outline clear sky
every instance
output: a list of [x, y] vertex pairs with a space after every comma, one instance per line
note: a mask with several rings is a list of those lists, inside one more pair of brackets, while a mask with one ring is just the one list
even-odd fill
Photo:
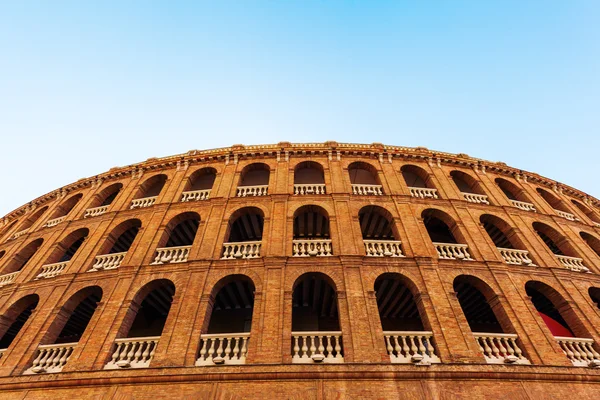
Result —
[[377, 142], [463, 153], [536, 172], [600, 197], [600, 0], [404, 1], [217, 0], [211, 1], [35, 1], [21, 0], [0, 2], [0, 165], [1, 177], [0, 216], [45, 193], [76, 180], [149, 158], [240, 143], [247, 144], [336, 140], [342, 142]]

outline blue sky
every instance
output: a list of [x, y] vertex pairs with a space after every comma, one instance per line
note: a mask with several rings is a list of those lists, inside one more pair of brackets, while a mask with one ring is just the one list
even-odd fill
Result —
[[536, 172], [600, 197], [599, 160], [600, 131], [600, 0], [409, 1], [251, 1], [24, 1], [0, 2], [0, 168], [3, 184], [0, 199], [0, 216], [45, 193], [76, 180], [148, 158], [240, 143], [247, 144], [336, 140], [342, 142], [378, 142], [468, 154]]

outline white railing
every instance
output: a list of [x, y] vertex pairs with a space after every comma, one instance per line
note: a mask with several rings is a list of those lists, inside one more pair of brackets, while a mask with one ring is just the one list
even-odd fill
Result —
[[537, 211], [533, 204], [531, 203], [515, 200], [510, 200], [510, 201], [513, 206], [522, 210], [529, 211], [537, 212]]
[[292, 332], [293, 345], [292, 358], [292, 363], [311, 363], [315, 362], [332, 363], [343, 363], [344, 359], [342, 354], [343, 350], [342, 341], [342, 335], [340, 331], [332, 332]]
[[561, 264], [567, 269], [577, 272], [589, 272], [589, 268], [588, 268], [583, 264], [583, 260], [580, 258], [561, 255], [555, 255]]
[[27, 228], [23, 230], [15, 233], [12, 237], [12, 239], [16, 239], [28, 233], [29, 229], [30, 228]]
[[431, 198], [436, 199], [438, 198], [437, 189], [427, 188], [413, 187], [409, 187], [409, 190], [412, 197], [420, 198], [424, 199], [427, 198]]
[[40, 345], [38, 348], [38, 355], [34, 360], [31, 367], [23, 373], [25, 374], [42, 373], [44, 372], [51, 373], [56, 373], [60, 372], [68, 360], [78, 343], [73, 343], [60, 344], [46, 345]]
[[365, 248], [366, 256], [379, 257], [404, 257], [402, 252], [401, 241], [389, 240], [363, 240]]
[[523, 265], [534, 266], [533, 261], [529, 258], [529, 254], [527, 250], [523, 250], [503, 248], [497, 248], [504, 260], [507, 264], [516, 265]]
[[223, 254], [221, 259], [252, 258], [256, 258], [260, 257], [261, 241], [255, 241], [253, 242], [241, 242], [223, 243]]
[[326, 188], [325, 184], [294, 184], [294, 193], [295, 195], [318, 194], [326, 194]]
[[202, 189], [204, 190], [191, 191], [187, 191], [182, 193], [181, 202], [195, 201], [208, 200], [210, 195], [211, 189]]
[[105, 206], [101, 206], [93, 208], [86, 209], [84, 214], [84, 218], [97, 216], [105, 213], [110, 205], [103, 205]]
[[201, 335], [200, 348], [199, 354], [195, 364], [197, 366], [229, 364], [245, 364], [247, 355], [250, 333], [230, 333], [228, 334], [205, 334]]
[[160, 338], [160, 336], [155, 337], [146, 337], [128, 338], [116, 339], [115, 342], [116, 348], [112, 355], [111, 359], [103, 369], [136, 368], [148, 368], [151, 362]]
[[387, 350], [390, 358], [391, 363], [400, 363], [404, 364], [417, 363], [422, 364], [439, 363], [440, 361], [432, 342], [432, 332], [428, 331], [384, 331], [383, 333]]
[[305, 240], [295, 239], [293, 241], [293, 256], [296, 257], [323, 256], [333, 256], [331, 240], [327, 239], [309, 239]]
[[70, 261], [60, 262], [51, 264], [43, 265], [40, 272], [36, 277], [35, 280], [54, 277], [58, 275], [66, 268]]
[[383, 195], [382, 185], [377, 185], [357, 184], [352, 184], [352, 193], [355, 195]]
[[524, 356], [522, 351], [517, 344], [517, 334], [483, 333], [473, 333], [473, 334], [479, 345], [480, 349], [484, 356], [488, 364], [502, 364], [507, 363], [530, 364], [529, 360]]
[[132, 200], [131, 204], [130, 209], [141, 208], [149, 207], [155, 204], [156, 200], [157, 200], [157, 196], [152, 196], [154, 197], [146, 197]]
[[52, 227], [57, 225], [66, 219], [66, 215], [50, 220], [48, 220], [45, 225], [47, 227]]
[[261, 185], [257, 186], [241, 186], [237, 188], [237, 197], [258, 196], [266, 196], [268, 193], [268, 185]]
[[485, 204], [489, 205], [488, 197], [485, 195], [476, 194], [472, 193], [461, 192], [462, 195], [465, 200], [472, 203]]
[[121, 253], [115, 253], [96, 256], [94, 264], [89, 272], [101, 270], [106, 270], [115, 269], [119, 267], [125, 256], [128, 252], [123, 252]]
[[574, 221], [578, 220], [575, 216], [574, 214], [555, 209], [556, 214], [570, 221]]
[[468, 246], [464, 244], [460, 244], [438, 243], [434, 242], [433, 244], [437, 251], [438, 255], [440, 259], [449, 259], [472, 260], [468, 250]]
[[17, 271], [12, 273], [1, 275], [0, 278], [0, 287], [11, 283], [15, 280], [16, 276], [18, 275], [20, 271]]
[[151, 264], [152, 265], [162, 264], [167, 263], [179, 263], [186, 262], [188, 259], [189, 253], [192, 246], [188, 245], [189, 246], [170, 247], [156, 249], [156, 256], [154, 260]]
[[573, 366], [589, 366], [594, 367], [598, 366], [600, 359], [600, 355], [593, 347], [594, 343], [593, 339], [584, 338], [562, 337], [555, 337], [559, 345], [569, 360], [572, 362]]

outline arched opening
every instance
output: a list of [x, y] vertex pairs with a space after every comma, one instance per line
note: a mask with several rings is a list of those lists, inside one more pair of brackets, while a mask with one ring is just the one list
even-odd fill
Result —
[[81, 228], [71, 233], [58, 243], [58, 244], [47, 260], [46, 264], [61, 263], [70, 261], [81, 246], [89, 234], [89, 230], [86, 228]]
[[423, 169], [414, 165], [405, 165], [401, 167], [401, 172], [403, 177], [412, 197], [425, 198], [438, 198], [437, 191], [429, 173], [428, 173]]
[[244, 275], [232, 275], [223, 279], [214, 287], [211, 295], [212, 309], [208, 313], [208, 326], [205, 333], [201, 334], [201, 341], [196, 365], [233, 364], [244, 364], [246, 359], [251, 329], [254, 301], [255, 288], [251, 279]]
[[122, 189], [124, 185], [121, 183], [116, 183], [107, 187], [100, 192], [96, 197], [94, 201], [90, 207], [102, 207], [110, 205], [114, 200]]
[[51, 226], [55, 225], [51, 222], [63, 217], [66, 217], [75, 206], [81, 199], [83, 195], [81, 193], [71, 197], [65, 201], [56, 208], [51, 216], [49, 221], [47, 222], [47, 226]]
[[167, 180], [167, 176], [163, 174], [159, 174], [151, 177], [146, 180], [139, 188], [132, 202], [130, 207], [131, 209], [138, 208], [142, 208], [151, 206], [155, 203], [165, 184]]
[[460, 171], [455, 170], [450, 173], [451, 177], [461, 193], [464, 199], [469, 202], [476, 203], [489, 204], [488, 198], [478, 182], [472, 177], [470, 175]]
[[398, 239], [397, 231], [391, 214], [383, 208], [378, 206], [365, 206], [359, 212], [359, 219], [365, 250], [367, 256], [380, 256], [403, 257], [401, 243]]
[[293, 256], [332, 256], [332, 247], [329, 232], [329, 219], [328, 214], [322, 207], [311, 205], [307, 205], [299, 208], [294, 214], [293, 233]]
[[325, 186], [324, 173], [322, 165], [316, 162], [310, 161], [306, 161], [298, 164], [294, 171], [294, 194], [298, 195], [313, 194], [325, 194]]
[[588, 268], [583, 265], [583, 260], [577, 256], [579, 255], [574, 248], [564, 236], [554, 229], [543, 223], [536, 222], [532, 224], [534, 230], [547, 246], [555, 255], [558, 261], [566, 268], [579, 272], [587, 272]]
[[19, 228], [19, 231], [14, 234], [12, 237], [17, 238], [23, 234], [27, 233], [28, 229], [36, 222], [38, 221], [43, 214], [47, 211], [48, 207], [49, 206], [45, 206], [37, 211], [27, 218]]
[[600, 224], [600, 217], [590, 209], [576, 200], [572, 200], [572, 203], [592, 221], [597, 224]]
[[545, 201], [555, 210], [561, 211], [566, 213], [571, 214], [569, 209], [565, 205], [562, 200], [545, 190], [540, 188], [535, 189]]
[[4, 250], [1, 250], [0, 253], [0, 260], [3, 258], [6, 253]]
[[292, 359], [294, 363], [331, 362], [343, 362], [342, 339], [339, 320], [337, 298], [335, 286], [329, 277], [321, 273], [306, 273], [298, 278], [295, 283], [292, 296]]
[[23, 269], [28, 262], [35, 254], [44, 241], [40, 238], [35, 240], [31, 242], [17, 253], [10, 262], [8, 262], [6, 266], [2, 272], [4, 274], [9, 274], [20, 271]]
[[487, 363], [524, 363], [529, 364], [518, 343], [517, 335], [512, 333], [514, 329], [496, 295], [488, 285], [476, 277], [465, 275], [460, 275], [453, 281], [453, 287], [462, 310], [473, 334], [478, 343]]
[[156, 257], [152, 264], [175, 263], [187, 261], [191, 247], [194, 241], [200, 222], [200, 216], [194, 212], [186, 212], [176, 216], [167, 224], [156, 252]]
[[264, 222], [264, 215], [261, 209], [254, 207], [245, 207], [232, 214], [229, 220], [228, 230], [222, 256], [223, 259], [246, 258], [255, 258], [260, 256], [260, 251]]
[[15, 220], [13, 221], [2, 229], [0, 232], [1, 232], [1, 234], [0, 236], [4, 236], [6, 233], [10, 232], [13, 227], [17, 224], [18, 220]]
[[600, 257], [600, 240], [597, 238], [585, 232], [580, 232], [580, 236], [595, 253]]
[[121, 223], [111, 231], [102, 247], [101, 246], [100, 255], [96, 256], [94, 263], [90, 271], [115, 269], [119, 267], [141, 228], [141, 221], [137, 219], [132, 219]]
[[37, 306], [39, 299], [38, 295], [33, 294], [24, 297], [14, 303], [0, 319], [0, 349], [7, 349], [21, 330], [31, 315], [33, 311]]
[[600, 310], [600, 288], [594, 287], [590, 287], [588, 291], [588, 293], [593, 302], [598, 309]]
[[498, 186], [513, 206], [526, 211], [531, 211], [536, 212], [536, 209], [526, 194], [524, 190], [513, 183], [507, 180], [500, 178], [496, 178], [495, 181]]
[[157, 279], [143, 286], [136, 294], [127, 312], [123, 323], [118, 333], [118, 338], [115, 342], [115, 347], [110, 360], [104, 369], [132, 368], [148, 368], [151, 362], [168, 317], [175, 292], [175, 285], [168, 279]]
[[356, 195], [383, 195], [383, 191], [377, 170], [370, 164], [362, 162], [355, 162], [350, 164], [348, 168], [352, 189], [352, 193]]
[[524, 250], [524, 244], [515, 233], [514, 229], [503, 220], [495, 216], [487, 214], [480, 215], [480, 222], [489, 236], [492, 240], [506, 263], [514, 265], [533, 265], [533, 261], [530, 259], [528, 251]]
[[458, 229], [455, 221], [447, 214], [439, 210], [433, 209], [427, 209], [422, 212], [421, 217], [429, 235], [437, 251], [439, 259], [459, 259], [472, 260], [466, 244], [460, 244], [464, 242], [464, 238]]
[[198, 170], [191, 174], [185, 186], [185, 191], [193, 191], [208, 190], [212, 189], [214, 182], [216, 178], [216, 169], [208, 167], [206, 168], [202, 168]]
[[240, 174], [240, 179], [237, 190], [237, 197], [254, 196], [262, 196], [268, 194], [268, 187], [270, 176], [270, 168], [267, 164], [261, 163], [254, 163], [245, 167]]

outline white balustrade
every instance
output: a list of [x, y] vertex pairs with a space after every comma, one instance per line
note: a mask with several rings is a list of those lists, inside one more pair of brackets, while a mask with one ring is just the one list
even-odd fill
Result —
[[237, 197], [258, 196], [266, 196], [268, 193], [268, 185], [262, 185], [258, 186], [241, 186], [237, 188]]
[[391, 240], [363, 240], [365, 248], [366, 256], [379, 257], [405, 257], [402, 252], [401, 241]]
[[343, 353], [342, 334], [338, 331], [335, 332], [292, 332], [292, 363], [312, 363], [316, 362], [331, 363], [344, 363]]
[[296, 257], [323, 256], [333, 256], [331, 240], [327, 239], [309, 239], [305, 240], [293, 239], [293, 256]]
[[294, 195], [321, 194], [326, 194], [326, 188], [325, 184], [294, 184]]
[[43, 265], [40, 272], [36, 277], [35, 280], [55, 277], [61, 273], [65, 269], [69, 263], [69, 261], [60, 262], [56, 263]]
[[186, 246], [172, 247], [160, 248], [156, 249], [156, 256], [154, 260], [151, 264], [152, 265], [162, 264], [167, 263], [178, 263], [187, 262], [188, 258], [191, 247], [191, 245]]
[[534, 266], [533, 261], [529, 258], [529, 254], [527, 250], [523, 250], [503, 248], [497, 247], [504, 260], [507, 264], [516, 265], [523, 265]]
[[355, 195], [383, 195], [382, 185], [377, 185], [357, 184], [352, 184], [352, 193]]
[[160, 336], [154, 337], [141, 337], [116, 339], [115, 342], [116, 348], [112, 355], [110, 360], [104, 368], [105, 369], [136, 368], [148, 368], [151, 362], [160, 338]]
[[559, 345], [569, 360], [572, 362], [573, 366], [582, 367], [588, 366], [593, 367], [598, 367], [600, 364], [600, 355], [594, 348], [594, 340], [586, 338], [560, 337], [555, 337]]
[[182, 193], [181, 202], [195, 201], [208, 200], [210, 195], [211, 189], [203, 189], [205, 190], [187, 191]]
[[45, 225], [47, 227], [52, 227], [57, 225], [66, 219], [66, 216], [61, 216], [63, 217], [60, 217], [47, 221]]
[[484, 333], [472, 333], [480, 346], [480, 350], [484, 356], [488, 364], [502, 364], [506, 363], [525, 364], [530, 364], [529, 360], [524, 356], [522, 351], [517, 344], [517, 334]]
[[246, 242], [241, 242], [223, 243], [223, 254], [221, 259], [231, 259], [242, 258], [246, 259], [251, 258], [256, 258], [260, 257], [261, 241], [250, 241]]
[[121, 253], [115, 253], [103, 255], [96, 256], [94, 264], [89, 272], [101, 270], [109, 270], [118, 268], [123, 260], [127, 252], [123, 252]]
[[579, 219], [577, 218], [576, 218], [574, 214], [555, 209], [556, 214], [570, 221], [575, 221]]
[[38, 348], [38, 355], [34, 360], [31, 367], [24, 372], [25, 375], [30, 374], [34, 374], [46, 372], [49, 373], [56, 373], [61, 372], [62, 369], [66, 364], [74, 349], [78, 343], [73, 343], [60, 344], [46, 345], [40, 345]]
[[155, 204], [156, 200], [157, 200], [157, 196], [152, 196], [154, 197], [146, 197], [132, 200], [131, 204], [130, 209], [141, 208], [149, 207]]
[[600, 223], [594, 222], [594, 224], [595, 226], [600, 228]]
[[23, 230], [15, 233], [12, 237], [12, 239], [16, 239], [28, 233], [29, 232], [29, 228], [27, 228]]
[[513, 206], [522, 210], [529, 211], [537, 212], [537, 211], [533, 204], [531, 203], [515, 200], [510, 200], [510, 201]]
[[479, 194], [462, 192], [461, 193], [466, 201], [473, 203], [481, 204], [485, 204], [489, 205], [488, 196]]
[[438, 198], [437, 189], [427, 188], [413, 187], [409, 187], [409, 190], [412, 197], [420, 198], [424, 199], [429, 198], [436, 199]]
[[589, 272], [589, 268], [588, 268], [583, 264], [583, 260], [580, 258], [561, 255], [555, 255], [561, 264], [567, 269], [577, 272]]
[[234, 365], [245, 364], [247, 355], [250, 333], [231, 333], [227, 334], [205, 334], [201, 335], [199, 354], [195, 364], [196, 366], [215, 365], [219, 365], [223, 364], [230, 365]]
[[440, 259], [449, 259], [472, 260], [468, 250], [468, 246], [464, 244], [460, 244], [438, 243], [434, 242], [433, 244], [437, 251], [438, 255]]
[[109, 205], [103, 205], [105, 206], [101, 206], [93, 208], [86, 209], [84, 214], [84, 218], [93, 217], [103, 214], [108, 210]]
[[390, 357], [391, 363], [395, 363], [408, 364], [413, 363], [423, 365], [427, 365], [431, 363], [440, 363], [440, 360], [433, 345], [432, 336], [432, 332], [428, 331], [384, 331], [383, 333], [387, 350]]
[[10, 273], [8, 274], [0, 275], [0, 287], [12, 283], [16, 278], [20, 271], [15, 271], [17, 272]]

